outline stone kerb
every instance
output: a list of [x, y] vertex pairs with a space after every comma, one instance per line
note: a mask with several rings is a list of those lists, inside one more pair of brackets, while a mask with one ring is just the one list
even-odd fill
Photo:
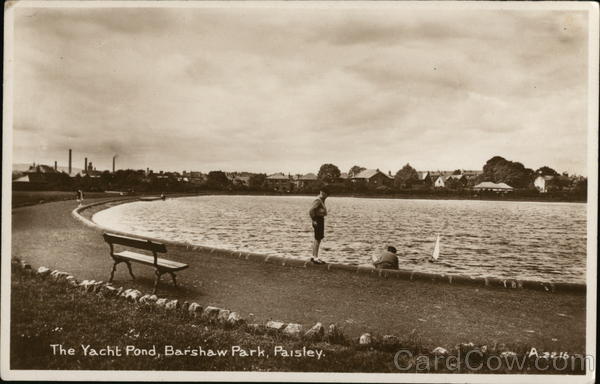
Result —
[[75, 209], [71, 212], [73, 216], [87, 226], [99, 230], [126, 236], [133, 236], [143, 239], [183, 247], [189, 250], [195, 250], [226, 257], [241, 259], [270, 264], [290, 267], [311, 268], [319, 269], [323, 271], [343, 271], [377, 278], [396, 279], [482, 287], [512, 289], [526, 289], [546, 291], [551, 293], [560, 292], [567, 292], [585, 294], [587, 289], [586, 284], [574, 283], [558, 283], [528, 280], [506, 279], [491, 277], [477, 277], [449, 274], [440, 274], [416, 271], [400, 270], [377, 269], [371, 266], [359, 265], [351, 265], [336, 263], [329, 263], [325, 265], [314, 265], [310, 261], [278, 256], [260, 254], [251, 252], [231, 250], [191, 244], [185, 242], [161, 239], [152, 237], [136, 235], [102, 226], [83, 216], [81, 212], [92, 207], [109, 203], [134, 201], [139, 199], [130, 197], [92, 203]]
[[[69, 290], [77, 291], [82, 295], [95, 295], [105, 300], [116, 300], [121, 299], [129, 305], [150, 306], [159, 313], [164, 313], [168, 315], [187, 318], [191, 323], [202, 322], [225, 328], [237, 327], [246, 333], [253, 333], [277, 335], [293, 339], [324, 343], [331, 345], [336, 344], [347, 347], [362, 349], [394, 350], [403, 343], [403, 338], [393, 334], [376, 335], [369, 332], [363, 333], [357, 338], [347, 338], [342, 330], [336, 323], [332, 323], [326, 329], [320, 321], [306, 331], [302, 325], [298, 323], [275, 320], [269, 320], [262, 324], [254, 323], [248, 324], [245, 319], [236, 312], [230, 310], [212, 306], [203, 307], [199, 304], [194, 302], [180, 304], [177, 299], [159, 298], [155, 295], [145, 294], [135, 289], [121, 287], [117, 288], [106, 282], [91, 280], [78, 280], [68, 272], [56, 270], [41, 266], [36, 270], [29, 264], [22, 260], [14, 258], [10, 260], [13, 268], [19, 268], [26, 274], [34, 278], [45, 279], [55, 284], [60, 284]], [[451, 350], [438, 346], [432, 349], [423, 350], [433, 356], [447, 356], [451, 353], [460, 353], [464, 355], [472, 351], [477, 351], [484, 354], [489, 352], [498, 353], [501, 358], [510, 358], [515, 357], [516, 353], [510, 350], [502, 343], [489, 348], [486, 344], [479, 345], [469, 342], [455, 345]]]

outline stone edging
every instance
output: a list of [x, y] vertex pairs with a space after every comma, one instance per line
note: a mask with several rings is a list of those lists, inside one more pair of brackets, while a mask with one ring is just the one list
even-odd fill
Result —
[[[268, 320], [264, 324], [256, 323], [251, 323], [237, 312], [213, 306], [203, 306], [195, 302], [181, 302], [176, 299], [160, 298], [154, 294], [143, 294], [140, 290], [121, 287], [116, 287], [107, 282], [91, 280], [80, 281], [68, 272], [50, 269], [41, 265], [37, 270], [33, 270], [31, 265], [14, 257], [10, 262], [14, 267], [21, 268], [25, 274], [29, 274], [36, 278], [47, 279], [56, 284], [63, 284], [69, 289], [75, 290], [83, 294], [93, 294], [105, 299], [122, 299], [133, 305], [148, 306], [172, 315], [183, 315], [195, 320], [228, 328], [238, 327], [249, 333], [260, 334], [280, 335], [292, 339], [319, 342], [349, 346], [355, 346], [377, 348], [383, 348], [398, 347], [401, 342], [400, 337], [393, 335], [384, 335], [380, 337], [372, 337], [370, 333], [364, 333], [359, 338], [353, 339], [347, 338], [337, 324], [332, 323], [326, 329], [321, 322], [317, 322], [311, 328], [305, 329], [300, 323], [287, 323], [282, 321]], [[437, 347], [430, 352], [434, 354], [448, 354], [447, 350], [441, 347]], [[464, 344], [460, 344], [474, 346], [473, 343]]]
[[196, 250], [229, 257], [285, 266], [309, 268], [316, 268], [329, 271], [342, 271], [375, 277], [390, 279], [414, 280], [442, 283], [513, 289], [527, 289], [551, 292], [569, 292], [586, 294], [586, 284], [561, 282], [557, 283], [531, 280], [503, 279], [492, 277], [476, 277], [448, 274], [441, 274], [404, 270], [378, 269], [366, 266], [360, 266], [336, 263], [330, 263], [323, 265], [316, 265], [308, 261], [278, 256], [271, 256], [249, 252], [228, 250], [204, 246], [200, 246], [178, 241], [167, 240], [144, 236], [135, 235], [121, 231], [117, 231], [100, 225], [80, 214], [84, 210], [99, 205], [116, 202], [135, 201], [139, 199], [130, 197], [92, 203], [75, 209], [71, 212], [73, 216], [87, 226], [96, 229], [122, 235], [131, 236], [177, 246], [184, 247], [189, 250]]
[[30, 264], [25, 261], [13, 258], [11, 262], [15, 266], [19, 267], [26, 273], [38, 278], [51, 279], [54, 283], [63, 284], [72, 289], [78, 290], [83, 294], [95, 294], [104, 298], [119, 298], [133, 304], [153, 306], [168, 313], [181, 313], [186, 314], [193, 318], [197, 318], [212, 324], [219, 324], [232, 327], [239, 326], [245, 326], [249, 331], [266, 333], [270, 332], [279, 333], [294, 338], [302, 338], [306, 340], [337, 342], [344, 341], [343, 332], [334, 324], [329, 325], [329, 331], [326, 335], [324, 326], [319, 322], [305, 332], [301, 324], [269, 320], [265, 324], [249, 323], [237, 312], [213, 306], [203, 307], [195, 302], [181, 302], [176, 299], [160, 298], [154, 294], [143, 294], [140, 290], [114, 286], [108, 282], [89, 280], [80, 281], [71, 274], [67, 272], [56, 270], [51, 270], [44, 266], [40, 266], [37, 270], [33, 270]]
[[[384, 351], [395, 351], [404, 344], [401, 338], [395, 335], [373, 335], [369, 333], [364, 333], [358, 338], [347, 338], [335, 322], [330, 324], [326, 330], [322, 323], [318, 322], [306, 331], [301, 324], [270, 320], [263, 324], [251, 323], [237, 312], [212, 306], [203, 307], [195, 302], [180, 301], [176, 299], [160, 298], [153, 294], [144, 294], [136, 289], [126, 289], [122, 287], [115, 287], [110, 283], [101, 281], [87, 280], [80, 281], [68, 272], [52, 270], [41, 265], [37, 270], [33, 270], [31, 265], [23, 260], [11, 258], [11, 268], [19, 268], [26, 274], [38, 279], [50, 279], [52, 283], [64, 285], [68, 290], [76, 291], [83, 295], [94, 295], [105, 300], [120, 299], [131, 305], [151, 307], [158, 311], [173, 316], [185, 316], [192, 322], [202, 322], [222, 327], [226, 329], [237, 328], [251, 334], [284, 336], [292, 340], [299, 340], [324, 343], [332, 348], [334, 344], [357, 349], [378, 349]], [[451, 350], [438, 346], [432, 349], [425, 348], [421, 351], [437, 357], [447, 357], [457, 353], [465, 355], [472, 350], [481, 354], [494, 353], [501, 358], [509, 359], [516, 357], [516, 353], [506, 348], [505, 343], [495, 344], [491, 347], [483, 344], [477, 345], [471, 342], [456, 344]], [[576, 354], [572, 357], [584, 358], [581, 354]]]

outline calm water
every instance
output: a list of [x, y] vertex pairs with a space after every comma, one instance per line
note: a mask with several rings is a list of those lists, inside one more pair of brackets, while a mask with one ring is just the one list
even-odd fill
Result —
[[[322, 256], [326, 261], [353, 264], [369, 263], [373, 253], [389, 244], [397, 247], [402, 269], [462, 274], [474, 276], [489, 276], [572, 282], [585, 282], [586, 236], [586, 208], [585, 204], [492, 201], [369, 199], [332, 197], [327, 200], [329, 215], [326, 220], [325, 238], [322, 244]], [[201, 196], [160, 201], [127, 203], [96, 213], [93, 218], [96, 223], [118, 230], [169, 240], [174, 240], [226, 249], [246, 251], [297, 258], [308, 258], [311, 252], [312, 228], [307, 212], [314, 197], [241, 196]], [[441, 236], [440, 262], [434, 264], [420, 261], [431, 255], [438, 232]]]

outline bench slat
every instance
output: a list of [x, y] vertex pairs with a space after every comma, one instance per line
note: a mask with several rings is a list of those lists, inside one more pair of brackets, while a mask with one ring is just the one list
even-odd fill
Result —
[[153, 251], [161, 253], [167, 253], [166, 247], [164, 244], [125, 236], [117, 235], [109, 233], [104, 233], [103, 236], [106, 242], [109, 243], [122, 245], [135, 248]]
[[[154, 266], [154, 258], [153, 256], [141, 254], [129, 251], [122, 251], [118, 253], [114, 253], [114, 257], [135, 261], [140, 263], [149, 265]], [[177, 262], [161, 258], [157, 258], [157, 263], [160, 268], [169, 270], [176, 271], [188, 268], [187, 264]]]

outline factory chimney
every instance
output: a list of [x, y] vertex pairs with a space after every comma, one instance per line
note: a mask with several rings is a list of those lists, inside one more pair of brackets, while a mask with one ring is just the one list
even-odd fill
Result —
[[68, 168], [69, 175], [71, 174], [72, 170], [72, 151], [73, 150], [69, 149], [69, 153]]
[[84, 166], [84, 173], [87, 174], [88, 165], [88, 161], [87, 157], [85, 157]]
[[115, 173], [115, 162], [117, 155], [114, 155], [112, 159], [112, 172]]
[[57, 161], [54, 161], [54, 169], [56, 172], [57, 168]]

